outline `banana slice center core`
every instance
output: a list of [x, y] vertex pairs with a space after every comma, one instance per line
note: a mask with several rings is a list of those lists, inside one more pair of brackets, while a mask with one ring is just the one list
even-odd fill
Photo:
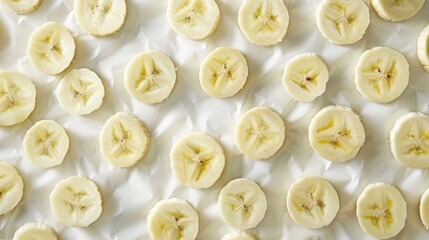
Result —
[[387, 226], [388, 226], [393, 223], [393, 217], [391, 212], [388, 207], [392, 205], [392, 202], [390, 201], [387, 202], [387, 207], [381, 208], [375, 203], [370, 206], [369, 208], [370, 210], [373, 214], [372, 215], [364, 216], [364, 218], [366, 218], [370, 220], [372, 224], [378, 228], [381, 228], [380, 223], [384, 218], [384, 220]]
[[420, 155], [428, 155], [428, 152], [424, 149], [423, 144], [424, 146], [425, 141], [429, 140], [429, 134], [425, 131], [423, 135], [416, 136], [412, 131], [405, 137], [405, 140], [407, 140], [411, 141], [411, 149], [406, 152], [406, 154], [414, 154], [419, 156]]

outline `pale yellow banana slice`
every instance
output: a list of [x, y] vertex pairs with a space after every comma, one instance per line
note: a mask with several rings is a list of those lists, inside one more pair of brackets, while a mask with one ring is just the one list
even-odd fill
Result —
[[366, 137], [364, 128], [359, 116], [349, 107], [341, 106], [327, 106], [319, 111], [312, 119], [309, 126], [309, 140], [312, 147], [321, 157], [334, 162], [344, 162], [354, 158], [364, 143]]
[[115, 167], [129, 167], [134, 165], [145, 156], [150, 144], [150, 135], [143, 121], [131, 114], [126, 112], [119, 112], [108, 119], [104, 125], [100, 134], [100, 149], [103, 156], [109, 163]]
[[220, 19], [220, 13], [219, 8], [215, 0], [169, 0], [167, 7], [167, 16], [171, 27], [179, 34], [189, 39], [196, 40], [200, 40], [208, 37], [213, 34], [217, 27]]
[[256, 107], [248, 111], [241, 116], [235, 130], [235, 138], [237, 147], [239, 151], [249, 158], [256, 160], [266, 159], [272, 156], [280, 149], [284, 142], [285, 138], [285, 125], [283, 120], [279, 114], [273, 110], [267, 107]]
[[36, 101], [36, 90], [35, 86], [31, 80], [25, 75], [19, 72], [13, 71], [0, 71], [0, 126], [9, 126], [17, 124], [22, 122], [27, 119], [34, 109]]
[[287, 9], [283, 0], [244, 0], [239, 10], [238, 19], [239, 27], [248, 40], [255, 45], [265, 47], [274, 45], [282, 41], [286, 35], [289, 25], [289, 14]]
[[169, 96], [174, 87], [176, 80], [176, 70], [171, 59], [162, 52], [151, 50], [139, 54], [132, 59], [128, 64], [125, 71], [125, 85], [129, 93], [136, 99], [141, 102], [148, 104], [158, 103], [163, 101]]
[[288, 61], [285, 67], [282, 79], [287, 92], [293, 98], [298, 101], [313, 101], [317, 97], [321, 95], [325, 92], [327, 83], [329, 79], [329, 73], [325, 63], [315, 53], [308, 53], [306, 54], [301, 54]]
[[292, 218], [295, 222], [308, 228], [315, 229], [327, 226], [331, 223], [336, 216], [339, 209], [339, 200], [338, 195], [334, 187], [326, 180], [320, 177], [312, 176], [304, 177], [294, 182], [288, 191], [287, 198], [287, 208]]
[[160, 201], [149, 211], [147, 218], [148, 230], [150, 235], [153, 240], [194, 240], [198, 234], [199, 224], [199, 219], [197, 211], [185, 200], [177, 198], [173, 198]]
[[412, 112], [404, 115], [396, 121], [396, 122], [390, 133], [390, 144], [392, 152], [397, 161], [408, 167], [415, 168], [429, 168], [429, 116], [419, 112]]
[[38, 8], [42, 1], [43, 0], [1, 0], [2, 3], [9, 9], [17, 14], [21, 14], [21, 15], [30, 13], [34, 11]]
[[0, 161], [0, 216], [10, 212], [16, 207], [21, 200], [23, 196], [24, 188], [24, 184], [22, 178], [19, 173], [15, 168], [15, 167], [8, 163]]
[[407, 215], [406, 203], [399, 190], [395, 186], [381, 182], [368, 185], [359, 196], [357, 202], [356, 212], [361, 228], [368, 234], [379, 239], [387, 239], [395, 236], [404, 228]]
[[253, 234], [242, 231], [238, 231], [227, 234], [220, 240], [257, 240], [259, 239], [255, 236]]
[[322, 35], [329, 41], [335, 44], [343, 45], [356, 43], [358, 41], [363, 37], [370, 23], [369, 7], [361, 0], [323, 0], [320, 5], [317, 12], [317, 26]]
[[124, 24], [127, 12], [126, 0], [74, 0], [74, 9], [75, 17], [79, 25], [87, 32], [92, 35], [97, 36], [105, 36], [113, 34], [117, 32]]
[[410, 18], [417, 14], [423, 6], [425, 0], [371, 0], [371, 3], [374, 9], [381, 18], [387, 21], [396, 22], [402, 21]]
[[419, 211], [422, 222], [427, 230], [428, 228], [429, 230], [429, 187], [423, 194], [421, 197], [419, 209]]
[[267, 201], [264, 193], [258, 185], [258, 184], [251, 180], [243, 178], [239, 178], [231, 181], [222, 188], [218, 198], [218, 202], [222, 219], [231, 226], [238, 229], [248, 229], [257, 226], [262, 220], [264, 218], [267, 207]]
[[91, 180], [84, 177], [73, 176], [57, 183], [49, 197], [52, 212], [53, 212], [57, 220], [66, 226], [75, 227], [87, 227], [98, 219], [102, 212], [102, 198], [97, 185]]
[[201, 85], [204, 91], [211, 96], [224, 98], [225, 97], [230, 97], [234, 95], [240, 90], [241, 90], [246, 82], [248, 75], [248, 68], [246, 59], [237, 49], [221, 47], [216, 49], [207, 56], [201, 64], [199, 76]]
[[56, 232], [50, 225], [40, 222], [30, 222], [23, 225], [16, 231], [14, 235], [13, 240], [59, 240], [58, 234]]
[[37, 29], [31, 34], [27, 48], [27, 54], [33, 66], [44, 73], [52, 75], [58, 74], [64, 71], [71, 63], [75, 54], [75, 43], [72, 35], [63, 25], [55, 22], [48, 22]]
[[376, 47], [364, 52], [359, 59], [358, 63], [355, 70], [355, 82], [357, 89], [361, 95], [371, 101], [381, 103], [385, 103], [393, 101], [401, 95], [407, 86], [409, 81], [409, 65], [405, 57], [399, 52], [387, 47]]
[[89, 114], [98, 109], [99, 109], [102, 104], [105, 93], [103, 83], [96, 73], [88, 69], [85, 68], [81, 69], [75, 69], [66, 74], [60, 82], [58, 86], [57, 93], [58, 102], [63, 109], [69, 113], [79, 115]]
[[224, 150], [217, 140], [210, 136], [202, 133], [193, 133], [182, 138], [174, 144], [170, 153], [171, 165], [174, 175], [177, 181], [186, 186], [194, 189], [209, 188], [218, 180], [222, 173], [225, 165], [225, 159]]
[[417, 45], [417, 55], [420, 63], [425, 70], [425, 71], [429, 72], [429, 23], [422, 31], [418, 38]]

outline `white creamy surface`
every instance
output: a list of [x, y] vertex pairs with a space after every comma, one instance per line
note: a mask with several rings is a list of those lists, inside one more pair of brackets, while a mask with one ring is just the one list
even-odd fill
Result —
[[[364, 38], [355, 44], [347, 46], [336, 46], [324, 39], [316, 27], [316, 10], [320, 0], [285, 0], [290, 16], [290, 29], [283, 42], [273, 47], [265, 48], [252, 45], [238, 28], [237, 17], [241, 1], [217, 0], [222, 14], [218, 28], [212, 37], [202, 41], [190, 41], [176, 34], [169, 26], [166, 15], [166, 0], [128, 0], [128, 13], [124, 27], [115, 36], [96, 38], [84, 32], [76, 22], [73, 11], [73, 0], [43, 0], [41, 5], [33, 14], [18, 16], [0, 5], [0, 69], [22, 71], [35, 82], [37, 89], [37, 107], [24, 123], [11, 127], [0, 127], [0, 159], [11, 163], [18, 168], [25, 182], [25, 193], [22, 201], [10, 214], [0, 216], [0, 239], [12, 239], [13, 234], [22, 224], [32, 221], [45, 221], [56, 229], [62, 239], [150, 239], [146, 225], [146, 217], [150, 209], [161, 199], [179, 197], [187, 200], [199, 211], [200, 225], [198, 239], [205, 240], [218, 239], [233, 230], [220, 218], [217, 198], [222, 186], [234, 178], [243, 177], [255, 180], [267, 195], [268, 209], [264, 219], [256, 228], [248, 230], [262, 239], [372, 239], [361, 230], [355, 212], [356, 199], [366, 185], [380, 181], [391, 183], [398, 187], [408, 204], [408, 216], [406, 226], [396, 239], [428, 239], [429, 233], [421, 222], [418, 211], [420, 197], [429, 185], [429, 170], [410, 169], [399, 164], [391, 153], [388, 141], [390, 130], [399, 117], [410, 111], [429, 113], [429, 76], [418, 63], [416, 52], [417, 37], [429, 20], [429, 3], [412, 19], [398, 23], [391, 23], [381, 20], [371, 8], [371, 23]], [[59, 81], [64, 74], [49, 77], [34, 68], [26, 55], [26, 48], [30, 33], [47, 21], [61, 22], [73, 33], [77, 46], [75, 60], [66, 72], [76, 68], [91, 68], [104, 80], [106, 92], [105, 102], [99, 110], [87, 116], [73, 116], [60, 109], [55, 93]], [[350, 106], [361, 116], [368, 138], [355, 159], [345, 163], [332, 163], [319, 157], [309, 145], [307, 130], [310, 120], [318, 110], [329, 104], [340, 104]], [[367, 101], [358, 93], [354, 84], [354, 69], [359, 57], [365, 50], [376, 46], [389, 46], [403, 53], [410, 64], [410, 84], [400, 98], [388, 104], [378, 104]], [[170, 148], [179, 138], [192, 132], [204, 132], [218, 139], [226, 151], [227, 163], [223, 174], [214, 186], [205, 190], [193, 190], [180, 185], [173, 177], [169, 159]], [[147, 157], [134, 167], [116, 170], [101, 156], [98, 136], [105, 121], [118, 111], [130, 111], [145, 121], [153, 139]], [[286, 208], [286, 192], [296, 179], [306, 175], [316, 175], [328, 179], [337, 190], [340, 198], [340, 211], [330, 226], [317, 230], [309, 230], [293, 222]], [[160, 104], [146, 105], [135, 101], [125, 89], [123, 78], [126, 65], [137, 53], [151, 49], [157, 49], [169, 55], [177, 68], [177, 83], [169, 98]], [[287, 125], [287, 140], [279, 152], [269, 160], [255, 161], [245, 158], [236, 148], [234, 138], [234, 127], [242, 113], [256, 106], [270, 106], [282, 115]], [[89, 177], [100, 186], [104, 208], [100, 218], [88, 228], [67, 228], [55, 220], [49, 204], [49, 195], [57, 182], [73, 175]], [[198, 77], [199, 65], [208, 54], [217, 47], [233, 47], [243, 52], [248, 62], [250, 75], [244, 89], [232, 98], [220, 99], [209, 97], [200, 86]], [[326, 61], [330, 74], [326, 92], [311, 103], [298, 103], [288, 96], [281, 80], [285, 63], [299, 53], [316, 52]], [[36, 122], [44, 119], [52, 119], [64, 125], [70, 138], [70, 149], [64, 161], [60, 166], [49, 169], [41, 169], [34, 165], [24, 156], [22, 141], [27, 130]]]

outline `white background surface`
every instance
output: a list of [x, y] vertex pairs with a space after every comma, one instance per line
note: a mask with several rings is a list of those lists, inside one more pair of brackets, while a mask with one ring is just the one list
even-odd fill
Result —
[[[29, 221], [45, 221], [56, 229], [62, 239], [149, 239], [146, 224], [147, 213], [156, 202], [164, 198], [179, 197], [186, 199], [199, 211], [200, 229], [197, 239], [218, 239], [232, 230], [218, 215], [217, 197], [221, 188], [229, 181], [238, 177], [246, 177], [258, 182], [267, 195], [268, 209], [264, 219], [256, 228], [248, 230], [262, 239], [370, 239], [360, 228], [355, 213], [355, 205], [358, 195], [368, 183], [383, 181], [394, 184], [400, 189], [408, 204], [408, 216], [406, 226], [396, 239], [428, 239], [429, 233], [421, 223], [418, 212], [419, 197], [429, 185], [429, 171], [407, 168], [397, 163], [390, 151], [388, 140], [389, 131], [400, 116], [411, 111], [429, 112], [429, 74], [423, 71], [417, 60], [415, 49], [418, 35], [429, 20], [429, 3], [412, 19], [399, 23], [389, 23], [382, 20], [371, 10], [371, 23], [363, 40], [351, 46], [335, 46], [324, 39], [317, 29], [315, 16], [319, 0], [285, 0], [290, 14], [290, 29], [284, 41], [274, 47], [264, 48], [252, 45], [239, 30], [237, 16], [241, 1], [217, 0], [221, 10], [221, 19], [217, 30], [212, 37], [203, 41], [192, 41], [179, 36], [170, 28], [165, 14], [166, 0], [129, 0], [127, 21], [121, 31], [112, 37], [95, 38], [82, 31], [74, 17], [72, 0], [57, 1], [43, 0], [41, 6], [32, 14], [18, 17], [0, 5], [0, 69], [17, 70], [27, 74], [35, 82], [38, 92], [36, 109], [24, 123], [11, 127], [0, 127], [0, 158], [15, 165], [21, 173], [25, 182], [25, 195], [16, 209], [7, 215], [0, 216], [0, 239], [11, 239], [18, 227]], [[97, 72], [104, 82], [106, 91], [105, 101], [100, 110], [86, 116], [72, 116], [61, 109], [54, 93], [62, 75], [48, 76], [35, 69], [26, 56], [25, 49], [31, 32], [49, 20], [62, 23], [72, 32], [77, 45], [75, 61], [66, 72], [72, 69], [87, 67]], [[322, 159], [314, 153], [308, 142], [307, 127], [313, 115], [320, 109], [328, 104], [342, 104], [352, 107], [362, 118], [368, 137], [356, 159], [343, 163], [332, 163]], [[226, 152], [227, 162], [223, 175], [214, 186], [206, 190], [193, 190], [179, 185], [172, 176], [168, 154], [173, 143], [186, 134], [202, 131], [219, 139]], [[399, 99], [389, 104], [376, 104], [365, 100], [357, 91], [353, 81], [354, 67], [363, 51], [376, 46], [390, 46], [404, 53], [410, 64], [410, 84]], [[152, 135], [152, 143], [146, 158], [134, 167], [126, 169], [115, 169], [100, 155], [98, 135], [105, 121], [117, 111], [130, 111], [145, 121]], [[125, 66], [137, 53], [151, 49], [161, 50], [172, 58], [178, 70], [177, 84], [169, 98], [161, 104], [149, 106], [133, 100], [124, 87], [123, 78]], [[294, 223], [286, 209], [286, 193], [292, 182], [305, 175], [317, 175], [327, 178], [339, 193], [341, 209], [330, 226], [317, 230], [309, 230]], [[266, 161], [251, 161], [238, 152], [234, 142], [234, 127], [241, 114], [254, 106], [269, 106], [281, 113], [287, 125], [287, 141], [277, 155]], [[48, 196], [57, 182], [73, 175], [87, 176], [98, 184], [102, 192], [104, 208], [100, 219], [87, 228], [67, 228], [57, 222], [50, 209]], [[221, 47], [234, 47], [242, 51], [248, 62], [250, 75], [244, 89], [235, 96], [227, 99], [214, 99], [205, 94], [199, 84], [198, 73], [200, 63], [214, 48]], [[319, 53], [328, 65], [330, 76], [326, 93], [311, 103], [297, 103], [288, 96], [282, 84], [281, 79], [285, 63], [295, 55], [308, 52]], [[61, 166], [46, 170], [37, 167], [24, 157], [22, 142], [25, 132], [36, 122], [43, 119], [54, 119], [65, 127], [70, 138], [70, 150]]]

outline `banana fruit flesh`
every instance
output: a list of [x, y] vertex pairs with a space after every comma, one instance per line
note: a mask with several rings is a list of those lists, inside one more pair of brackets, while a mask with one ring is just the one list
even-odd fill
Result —
[[429, 74], [429, 23], [422, 31], [418, 38], [417, 45], [417, 55], [420, 63], [426, 72], [427, 71]]
[[242, 231], [238, 231], [227, 234], [220, 240], [258, 240], [253, 234]]
[[424, 4], [425, 0], [371, 0], [371, 3], [378, 16], [387, 21], [393, 22], [397, 22], [405, 20], [410, 18], [416, 15], [420, 11]]
[[9, 9], [17, 14], [24, 15], [24, 14], [28, 14], [34, 11], [38, 8], [42, 1], [43, 0], [1, 0], [1, 1], [5, 7], [6, 6]]
[[24, 191], [24, 183], [21, 176], [15, 168], [15, 167], [10, 164], [6, 162], [0, 161], [0, 216], [8, 213], [14, 209], [22, 199]]
[[40, 222], [30, 222], [23, 225], [16, 231], [14, 235], [13, 240], [59, 240], [58, 234], [56, 232], [50, 225]]
[[420, 200], [420, 202], [419, 211], [422, 222], [427, 230], [428, 228], [429, 230], [429, 187], [423, 194]]

